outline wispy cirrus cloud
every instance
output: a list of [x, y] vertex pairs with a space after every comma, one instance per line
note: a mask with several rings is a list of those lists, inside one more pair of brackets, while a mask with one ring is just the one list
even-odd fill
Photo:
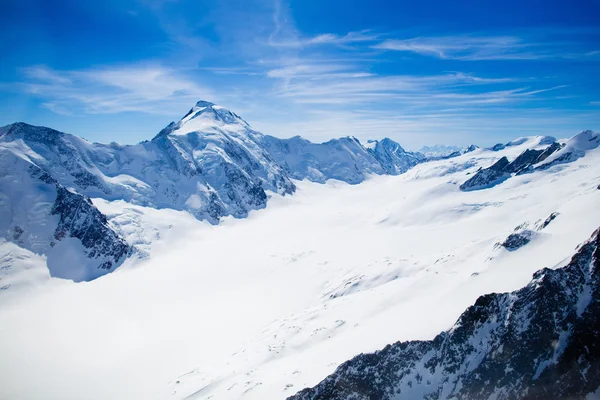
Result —
[[487, 77], [466, 73], [457, 72], [429, 75], [394, 74], [380, 75], [364, 70], [361, 64], [353, 63], [351, 59], [344, 63], [329, 63], [318, 59], [313, 60], [304, 60], [304, 64], [287, 64], [283, 67], [269, 70], [267, 76], [281, 82], [273, 90], [273, 96], [299, 104], [328, 105], [352, 105], [365, 104], [372, 107], [379, 102], [394, 102], [401, 108], [424, 106], [429, 108], [444, 107], [451, 103], [455, 105], [472, 106], [490, 105], [502, 103], [516, 103], [533, 99], [540, 100], [543, 93], [564, 88], [565, 84], [531, 89], [528, 85], [533, 78], [521, 77]]
[[538, 40], [534, 37], [527, 38], [510, 35], [491, 36], [483, 35], [469, 34], [465, 35], [426, 37], [418, 37], [403, 39], [388, 39], [372, 46], [376, 49], [408, 52], [450, 60], [480, 61], [485, 60], [532, 60], [583, 57], [589, 57], [594, 55], [595, 51], [583, 50], [577, 53], [569, 48], [569, 42], [561, 42], [557, 43]]
[[298, 79], [302, 78], [314, 80], [338, 78], [360, 78], [374, 75], [367, 72], [356, 71], [352, 65], [331, 63], [306, 63], [306, 59], [304, 63], [300, 62], [292, 64], [283, 65], [283, 66], [268, 70], [266, 74], [269, 78]]
[[[488, 107], [495, 104], [520, 103], [532, 100], [545, 100], [538, 95], [567, 87], [563, 85], [533, 90], [526, 86], [519, 86], [508, 89], [501, 89], [494, 85], [494, 80], [467, 76], [460, 74], [443, 75], [422, 77], [416, 76], [392, 76], [380, 77], [376, 76], [343, 80], [332, 82], [313, 81], [290, 83], [276, 92], [277, 96], [290, 99], [299, 104], [367, 104], [374, 107], [378, 102], [395, 102], [401, 109], [420, 107], [431, 109], [453, 106]], [[496, 83], [511, 82], [511, 79], [498, 79]], [[473, 85], [479, 86], [475, 91]]]
[[27, 92], [43, 99], [42, 106], [58, 114], [72, 114], [78, 112], [90, 114], [108, 114], [122, 112], [141, 112], [161, 114], [169, 114], [187, 107], [199, 98], [209, 98], [214, 95], [212, 91], [199, 85], [193, 81], [182, 77], [180, 73], [170, 69], [156, 65], [143, 65], [139, 64], [96, 68], [81, 70], [58, 71], [42, 65], [26, 67], [22, 71], [26, 78], [25, 82], [18, 83], [18, 87]]
[[[191, 0], [142, 0], [166, 41], [157, 45], [157, 56], [131, 64], [119, 63], [59, 70], [44, 66], [23, 67], [18, 90], [41, 100], [42, 107], [62, 115], [104, 114], [131, 112], [164, 115], [166, 121], [178, 118], [200, 98], [215, 101], [242, 114], [256, 127], [281, 136], [300, 134], [318, 140], [341, 135], [354, 135], [365, 138], [400, 135], [412, 131], [424, 138], [428, 132], [446, 131], [458, 135], [459, 130], [469, 131], [468, 121], [505, 126], [559, 126], [558, 120], [571, 108], [597, 110], [596, 96], [585, 96], [586, 89], [563, 60], [574, 59], [588, 68], [600, 55], [592, 40], [576, 41], [587, 35], [599, 35], [599, 30], [538, 31], [510, 30], [451, 33], [440, 29], [426, 34], [418, 27], [406, 27], [414, 34], [402, 37], [396, 27], [344, 31], [342, 24], [328, 26], [323, 33], [301, 31], [294, 21], [293, 10], [286, 0], [225, 1], [200, 4]], [[550, 108], [553, 112], [529, 112], [536, 108]], [[532, 120], [524, 124], [522, 115], [528, 115]], [[14, 87], [14, 82], [3, 85]]]
[[344, 46], [352, 44], [369, 42], [373, 42], [380, 39], [381, 35], [369, 30], [362, 30], [364, 31], [350, 32], [344, 35], [340, 35], [328, 33], [320, 34], [310, 37], [297, 37], [285, 39], [279, 39], [272, 35], [269, 39], [269, 45], [276, 47], [300, 48], [305, 47], [323, 45], [331, 45]]

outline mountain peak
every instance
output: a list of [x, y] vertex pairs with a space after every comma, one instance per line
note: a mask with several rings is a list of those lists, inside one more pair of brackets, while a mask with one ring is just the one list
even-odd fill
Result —
[[187, 112], [183, 118], [176, 123], [172, 122], [159, 133], [155, 138], [173, 134], [174, 135], [185, 135], [192, 132], [212, 133], [224, 131], [233, 132], [238, 132], [247, 131], [251, 126], [237, 114], [223, 107], [209, 101], [200, 100]]
[[16, 138], [20, 137], [26, 140], [40, 142], [53, 143], [64, 134], [63, 133], [47, 127], [31, 125], [23, 122], [18, 122], [1, 127], [0, 128], [0, 137], [4, 136]]
[[196, 103], [196, 107], [207, 107], [216, 106], [214, 105], [216, 104], [209, 101], [201, 100]]

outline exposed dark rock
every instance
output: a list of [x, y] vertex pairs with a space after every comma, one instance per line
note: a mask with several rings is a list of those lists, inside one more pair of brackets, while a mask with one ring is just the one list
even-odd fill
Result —
[[554, 142], [541, 153], [536, 160], [535, 163], [539, 163], [543, 161], [547, 158], [552, 154], [559, 150], [564, 146], [557, 142]]
[[14, 226], [13, 231], [13, 240], [18, 241], [21, 236], [24, 232], [24, 231], [21, 227], [17, 226]]
[[119, 265], [131, 251], [131, 247], [109, 226], [105, 215], [100, 212], [87, 197], [72, 192], [57, 184], [57, 197], [51, 212], [52, 215], [59, 215], [60, 219], [54, 234], [55, 239], [59, 241], [66, 237], [79, 239], [85, 248], [88, 258], [107, 259], [98, 266], [103, 269], [110, 269], [114, 266]]
[[463, 153], [464, 154], [475, 151], [476, 150], [480, 147], [472, 144], [467, 147], [462, 151]]
[[[27, 226], [14, 225], [12, 239], [21, 245], [34, 251], [46, 254], [48, 267], [52, 276], [78, 281], [94, 279], [119, 266], [134, 250], [109, 224], [105, 215], [101, 213], [88, 197], [74, 192], [66, 188], [47, 172], [35, 165], [29, 164], [27, 171], [34, 182], [42, 182], [33, 186], [44, 196], [45, 201], [54, 200], [46, 218], [42, 220], [31, 220]], [[32, 233], [37, 236], [39, 229], [54, 229], [48, 243], [38, 240], [32, 242], [28, 239]], [[66, 239], [73, 239], [81, 244], [81, 247]], [[74, 265], [68, 266], [69, 261], [75, 261]], [[73, 249], [78, 254], [70, 253]], [[75, 256], [77, 260], [71, 260]], [[64, 254], [70, 255], [65, 258]]]
[[428, 341], [398, 342], [372, 354], [362, 354], [340, 365], [335, 372], [313, 388], [303, 390], [288, 399], [297, 400], [329, 400], [454, 399], [475, 400], [492, 398], [502, 400], [583, 399], [600, 388], [600, 265], [600, 228], [587, 242], [581, 245], [568, 264], [562, 268], [555, 270], [545, 268], [535, 273], [531, 282], [525, 287], [511, 293], [483, 295], [460, 316], [453, 328]]
[[547, 227], [556, 217], [560, 215], [560, 213], [558, 212], [554, 212], [552, 213], [551, 213], [549, 217], [548, 217], [542, 222], [543, 221], [538, 221], [538, 223], [536, 223], [536, 228], [538, 231], [543, 229]]
[[510, 164], [507, 157], [503, 157], [491, 166], [487, 168], [479, 170], [475, 175], [461, 185], [460, 184], [460, 189], [464, 191], [482, 189], [480, 188], [490, 187], [499, 182], [505, 179], [509, 176], [509, 172], [505, 172], [505, 168]]
[[503, 247], [510, 251], [516, 250], [529, 243], [536, 232], [529, 230], [521, 230], [523, 231], [516, 232], [509, 235], [505, 241], [500, 244]]
[[539, 150], [527, 149], [522, 153], [505, 168], [505, 171], [509, 173], [518, 173], [522, 170], [526, 169], [530, 165], [536, 162], [537, 158], [543, 153], [543, 150]]
[[568, 140], [565, 144], [560, 147], [561, 151], [560, 155], [550, 161], [537, 166], [535, 170], [546, 170], [555, 165], [572, 162], [584, 156], [587, 150], [591, 150], [600, 146], [600, 135], [589, 130], [587, 130], [579, 133]]
[[525, 173], [530, 172], [534, 170], [534, 165], [544, 160], [553, 153], [562, 147], [555, 142], [543, 150], [528, 149], [521, 153], [516, 159], [511, 162], [505, 157], [503, 157], [490, 167], [483, 169], [461, 185], [460, 189], [464, 191], [474, 190], [492, 187], [500, 183], [509, 178], [513, 174], [519, 175]]
[[540, 231], [547, 227], [560, 213], [556, 212], [552, 212], [545, 220], [539, 220], [534, 224], [535, 230], [527, 229], [530, 223], [526, 222], [521, 224], [515, 228], [513, 233], [508, 236], [503, 242], [495, 244], [494, 248], [503, 247], [510, 251], [516, 250], [526, 245], [534, 238], [538, 235], [537, 231]]

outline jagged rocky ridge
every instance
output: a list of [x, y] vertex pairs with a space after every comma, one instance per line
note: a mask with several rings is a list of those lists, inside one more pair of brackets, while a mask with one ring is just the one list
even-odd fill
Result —
[[46, 255], [48, 269], [52, 276], [80, 281], [91, 280], [112, 271], [119, 266], [134, 250], [112, 227], [105, 216], [96, 208], [88, 197], [74, 192], [66, 188], [48, 173], [34, 164], [0, 148], [0, 184], [2, 191], [0, 198], [0, 230], [5, 238], [33, 252]]
[[509, 178], [514, 174], [517, 175], [534, 171], [534, 165], [541, 163], [563, 146], [555, 141], [543, 150], [527, 149], [511, 162], [505, 156], [501, 158], [488, 168], [480, 169], [476, 174], [461, 185], [460, 189], [465, 191], [470, 190], [475, 190], [484, 188], [488, 188], [500, 183]]
[[[245, 217], [249, 211], [266, 207], [269, 191], [285, 195], [295, 192], [295, 186], [291, 179], [307, 179], [318, 182], [335, 179], [354, 184], [362, 182], [369, 174], [399, 174], [428, 159], [420, 153], [407, 152], [397, 143], [389, 139], [361, 144], [356, 138], [348, 137], [317, 144], [298, 137], [282, 139], [264, 135], [252, 129], [248, 123], [235, 113], [209, 102], [199, 101], [180, 121], [171, 123], [151, 140], [132, 145], [90, 143], [78, 137], [47, 128], [17, 123], [0, 128], [0, 162], [7, 164], [16, 163], [26, 170], [33, 166], [55, 181], [56, 193], [35, 185], [25, 185], [30, 192], [20, 190], [4, 190], [2, 208], [9, 210], [3, 220], [4, 238], [15, 243], [23, 226], [16, 223], [20, 196], [43, 197], [44, 205], [63, 192], [83, 199], [97, 197], [109, 200], [120, 200], [145, 206], [189, 211], [197, 218], [216, 223], [224, 216]], [[93, 251], [71, 249], [71, 258], [84, 254], [81, 265], [87, 265], [84, 270], [74, 273], [61, 269], [58, 256], [50, 256], [53, 241], [45, 230], [42, 236], [29, 229], [28, 236], [37, 238], [25, 248], [48, 256], [48, 265], [53, 275], [78, 280], [93, 279], [103, 271], [112, 270], [123, 261], [122, 254], [131, 254], [131, 248], [116, 250], [109, 247]], [[590, 131], [586, 131], [591, 138], [583, 137], [551, 155], [539, 169], [559, 163], [571, 161], [584, 154], [587, 147], [596, 145], [597, 137]], [[529, 163], [534, 155], [538, 163], [550, 151], [531, 150], [511, 164]], [[99, 215], [85, 220], [98, 226], [85, 229], [89, 233], [110, 228]], [[43, 222], [56, 215], [45, 210], [36, 214], [38, 226], [54, 224]], [[87, 264], [89, 260], [97, 258], [99, 253], [107, 257], [101, 269]], [[90, 215], [99, 212], [88, 199], [72, 203], [84, 205]], [[106, 234], [117, 248], [122, 239]], [[64, 234], [68, 238], [85, 242], [78, 234]], [[14, 187], [14, 182], [7, 178], [5, 188]], [[474, 145], [459, 153], [476, 150]], [[39, 207], [39, 199], [30, 206]]]
[[554, 270], [545, 268], [535, 273], [532, 280], [525, 288], [509, 293], [483, 295], [463, 313], [452, 328], [429, 341], [398, 342], [372, 354], [362, 354], [338, 367], [335, 372], [313, 388], [303, 390], [288, 399], [300, 400], [335, 399], [474, 399], [584, 399], [591, 394], [597, 396], [600, 385], [600, 267], [600, 227], [588, 241], [581, 245], [566, 266]]
[[[541, 149], [527, 149], [511, 162], [507, 157], [502, 157], [489, 167], [478, 170], [475, 175], [460, 185], [460, 190], [467, 191], [489, 188], [501, 183], [513, 176], [539, 171], [546, 170], [556, 165], [572, 162], [585, 155], [585, 151], [600, 147], [600, 135], [588, 130], [579, 133], [569, 139], [564, 143], [560, 143], [551, 137], [541, 137], [538, 146], [548, 145]], [[528, 139], [524, 138], [503, 145], [497, 144], [490, 150], [499, 151], [508, 146], [513, 146], [521, 144]]]

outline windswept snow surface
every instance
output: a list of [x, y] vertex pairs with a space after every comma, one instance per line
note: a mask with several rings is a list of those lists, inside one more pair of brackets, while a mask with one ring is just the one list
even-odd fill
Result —
[[[27, 269], [0, 270], [2, 281], [8, 276], [20, 285], [0, 291], [0, 399], [282, 399], [319, 382], [342, 362], [361, 352], [371, 352], [397, 340], [430, 339], [453, 324], [457, 317], [483, 293], [511, 291], [526, 285], [535, 270], [561, 265], [600, 223], [600, 149], [586, 150], [583, 157], [512, 178], [492, 188], [464, 193], [457, 187], [481, 167], [486, 168], [504, 156], [512, 160], [528, 148], [540, 146], [540, 138], [529, 138], [497, 151], [480, 149], [451, 159], [422, 163], [400, 176], [375, 176], [357, 186], [331, 180], [324, 184], [298, 182], [295, 196], [272, 195], [265, 210], [251, 211], [248, 219], [225, 218], [219, 226], [199, 221], [186, 212], [97, 199], [93, 201], [126, 240], [147, 252], [148, 257], [128, 259], [120, 269], [95, 281], [79, 283], [46, 278], [35, 266], [45, 261], [34, 254], [8, 249]], [[545, 221], [554, 211], [559, 214], [526, 244], [511, 252], [498, 245], [519, 227]]]

